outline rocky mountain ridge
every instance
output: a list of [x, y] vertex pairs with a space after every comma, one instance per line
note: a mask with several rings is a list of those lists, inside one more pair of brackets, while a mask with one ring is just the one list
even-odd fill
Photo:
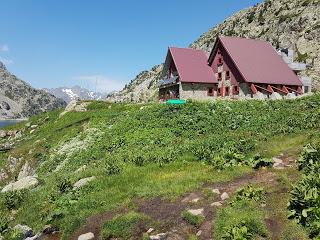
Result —
[[58, 98], [62, 99], [67, 103], [69, 103], [74, 100], [100, 100], [104, 98], [105, 98], [106, 94], [92, 91], [82, 87], [78, 86], [74, 86], [72, 87], [68, 87], [50, 88], [45, 88], [44, 90], [49, 93], [57, 97]]
[[9, 119], [24, 118], [41, 113], [41, 112], [50, 111], [59, 108], [65, 107], [66, 103], [62, 100], [42, 90], [35, 89], [25, 82], [21, 80], [7, 70], [4, 64], [0, 62], [0, 119]]
[[[201, 49], [210, 53], [217, 35], [234, 36], [264, 40], [268, 41], [276, 48], [289, 48], [295, 50], [295, 60], [309, 64], [313, 66], [301, 74], [309, 76], [313, 79], [313, 88], [320, 89], [320, 0], [267, 0], [262, 3], [240, 11], [228, 18], [222, 23], [214, 27], [202, 35], [193, 43], [189, 47], [196, 49]], [[120, 102], [146, 102], [154, 99], [157, 94], [157, 84], [161, 77], [162, 64], [153, 68], [149, 71], [145, 71], [140, 74], [120, 91], [108, 96], [106, 100]]]

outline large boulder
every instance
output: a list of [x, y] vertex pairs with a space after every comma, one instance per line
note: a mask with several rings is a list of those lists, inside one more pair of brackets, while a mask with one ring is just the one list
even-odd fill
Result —
[[88, 232], [88, 233], [80, 235], [78, 238], [78, 240], [90, 240], [94, 239], [95, 236], [94, 235], [92, 232]]
[[87, 111], [87, 108], [86, 107], [88, 106], [89, 102], [85, 102], [73, 100], [74, 101], [72, 101], [67, 105], [65, 109], [60, 115], [60, 117], [61, 117], [67, 113], [72, 111], [79, 112], [83, 112]]
[[4, 187], [1, 191], [2, 192], [17, 191], [25, 189], [28, 189], [37, 186], [39, 182], [37, 178], [33, 176], [28, 176], [26, 177], [21, 179], [15, 182], [11, 183], [10, 183]]
[[18, 180], [20, 180], [26, 177], [34, 174], [34, 169], [32, 168], [28, 162], [26, 162], [21, 169], [18, 176]]
[[23, 234], [24, 238], [32, 237], [34, 235], [32, 230], [29, 226], [25, 225], [17, 224], [13, 229]]
[[77, 189], [82, 187], [91, 181], [95, 179], [95, 177], [94, 176], [90, 177], [81, 179], [78, 181], [73, 185], [73, 189]]

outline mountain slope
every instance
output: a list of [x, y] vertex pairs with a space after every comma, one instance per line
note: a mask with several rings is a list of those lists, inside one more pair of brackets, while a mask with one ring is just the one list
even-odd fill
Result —
[[83, 88], [79, 86], [74, 86], [72, 87], [65, 87], [53, 88], [49, 89], [45, 88], [44, 90], [49, 93], [55, 96], [64, 100], [64, 101], [68, 103], [72, 101], [73, 100], [79, 100], [77, 99], [84, 100], [99, 100], [104, 98], [106, 94], [91, 91], [87, 89]]
[[[312, 65], [310, 69], [306, 71], [306, 74], [313, 78], [313, 87], [320, 89], [320, 0], [268, 0], [251, 8], [242, 10], [227, 19], [222, 23], [211, 29], [190, 45], [191, 48], [200, 49], [210, 52], [215, 41], [217, 34], [228, 36], [235, 36], [266, 40], [271, 42], [275, 48], [291, 48], [295, 50], [297, 60], [308, 63]], [[161, 65], [157, 67], [158, 71], [153, 70], [143, 72], [127, 86], [121, 91], [106, 98], [111, 101], [126, 101], [130, 100], [137, 101], [147, 101], [151, 99], [145, 96], [155, 96], [157, 89], [157, 82], [160, 76]], [[149, 87], [145, 88], [146, 84]]]
[[48, 111], [64, 107], [66, 103], [62, 100], [57, 98], [50, 94], [42, 90], [38, 90], [33, 88], [29, 85], [12, 74], [7, 70], [4, 64], [0, 62], [0, 118], [23, 118], [38, 114], [42, 112]]
[[[222, 230], [234, 226], [234, 222], [224, 221], [235, 219], [231, 216], [212, 219], [213, 202], [220, 201], [220, 196], [213, 193], [213, 189], [219, 188], [222, 195], [225, 191], [231, 197], [238, 187], [229, 181], [237, 180], [247, 185], [246, 180], [252, 184], [251, 177], [257, 174], [255, 178], [266, 184], [267, 193], [272, 193], [271, 197], [278, 196], [282, 203], [273, 198], [266, 201], [267, 207], [258, 203], [259, 212], [266, 211], [278, 233], [285, 232], [292, 234], [292, 228], [277, 223], [283, 219], [287, 220], [286, 202], [292, 181], [287, 178], [285, 167], [297, 177], [293, 164], [303, 146], [320, 139], [320, 123], [319, 119], [320, 93], [294, 100], [272, 101], [265, 102], [248, 100], [238, 101], [192, 102], [184, 105], [148, 104], [115, 104], [102, 101], [78, 102], [81, 112], [75, 108], [62, 116], [58, 111], [46, 113], [0, 131], [0, 152], [0, 221], [4, 234], [3, 239], [18, 239], [7, 237], [16, 225], [23, 224], [30, 226], [36, 234], [46, 228], [48, 233], [59, 230], [63, 239], [77, 240], [80, 234], [94, 231], [95, 239], [111, 239], [107, 237], [99, 238], [102, 225], [116, 215], [121, 216], [127, 211], [132, 211], [149, 216], [151, 220], [145, 227], [134, 229], [124, 236], [112, 235], [113, 239], [143, 239], [142, 235], [151, 227], [155, 229], [152, 234], [163, 232], [170, 234], [177, 233], [178, 237], [169, 239], [188, 239], [188, 233], [198, 234], [199, 228], [194, 228], [180, 217], [186, 209], [197, 209], [205, 207], [204, 212], [205, 222], [198, 224], [202, 233], [200, 239], [222, 239], [211, 235], [215, 226]], [[272, 164], [274, 161], [280, 169], [265, 168], [254, 173], [250, 166], [255, 168]], [[263, 214], [258, 229], [269, 223]], [[285, 238], [275, 237], [271, 239], [308, 239], [290, 236]], [[273, 184], [284, 184], [277, 189], [273, 194]], [[228, 210], [231, 205], [226, 201], [220, 209], [224, 207]], [[16, 188], [29, 190], [18, 192], [9, 191]], [[122, 221], [120, 226], [127, 226], [126, 221]], [[279, 158], [284, 160], [285, 166], [281, 165]], [[280, 219], [278, 209], [284, 214]], [[248, 217], [242, 213], [235, 215]], [[223, 187], [230, 185], [232, 189]]]

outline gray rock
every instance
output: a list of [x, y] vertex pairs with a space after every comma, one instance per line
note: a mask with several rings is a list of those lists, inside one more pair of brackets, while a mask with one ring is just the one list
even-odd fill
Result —
[[215, 195], [216, 194], [220, 195], [220, 190], [218, 189], [212, 189], [212, 191]]
[[271, 159], [275, 162], [273, 163], [277, 163], [282, 164], [283, 162], [283, 160], [275, 157]]
[[31, 129], [35, 129], [39, 126], [37, 125], [31, 125], [30, 127]]
[[5, 138], [7, 135], [6, 131], [2, 130], [0, 130], [0, 138]]
[[75, 189], [81, 188], [82, 187], [91, 181], [93, 181], [95, 178], [95, 176], [90, 177], [81, 179], [74, 184], [73, 187]]
[[204, 216], [204, 209], [202, 208], [198, 209], [191, 209], [187, 210], [189, 213], [195, 216]]
[[33, 232], [31, 228], [29, 226], [25, 225], [17, 224], [19, 225], [14, 226], [14, 228], [12, 229], [16, 230], [24, 235], [24, 238], [32, 237], [33, 236]]
[[223, 201], [229, 198], [229, 197], [228, 193], [224, 192], [221, 196], [221, 200]]
[[60, 117], [61, 117], [67, 113], [72, 111], [79, 112], [83, 112], [87, 111], [87, 108], [86, 108], [89, 103], [87, 102], [83, 102], [75, 100], [72, 101], [67, 105], [65, 109], [60, 115]]
[[24, 189], [28, 189], [37, 186], [39, 182], [37, 178], [33, 176], [30, 176], [23, 178], [15, 182], [11, 183], [10, 183], [4, 187], [1, 191], [1, 192], [16, 191], [22, 190]]
[[18, 178], [18, 180], [20, 180], [28, 176], [32, 176], [35, 172], [29, 164], [27, 161], [23, 166], [19, 173]]
[[279, 100], [283, 99], [281, 95], [279, 93], [275, 92], [274, 92], [270, 95], [270, 99], [273, 100]]
[[222, 203], [220, 202], [215, 202], [210, 205], [213, 207], [221, 207], [222, 205]]
[[78, 240], [90, 240], [94, 239], [95, 236], [94, 235], [92, 232], [88, 232], [88, 233], [80, 235], [78, 238]]
[[169, 233], [160, 233], [156, 235], [152, 235], [148, 238], [150, 238], [150, 240], [163, 240], [167, 238], [168, 234]]

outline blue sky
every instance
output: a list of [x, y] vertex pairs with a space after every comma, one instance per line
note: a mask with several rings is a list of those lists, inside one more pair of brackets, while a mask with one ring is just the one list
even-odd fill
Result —
[[125, 0], [28, 0], [1, 0], [0, 27], [0, 58], [12, 72], [35, 87], [39, 88], [80, 85], [88, 88], [95, 89], [95, 82], [98, 82], [97, 90], [111, 91], [120, 89], [140, 72], [164, 61], [168, 46], [186, 47], [203, 33], [237, 11], [263, 1], [261, 0], [197, 0], [164, 0], [160, 1], [148, 0], [133, 1]]

